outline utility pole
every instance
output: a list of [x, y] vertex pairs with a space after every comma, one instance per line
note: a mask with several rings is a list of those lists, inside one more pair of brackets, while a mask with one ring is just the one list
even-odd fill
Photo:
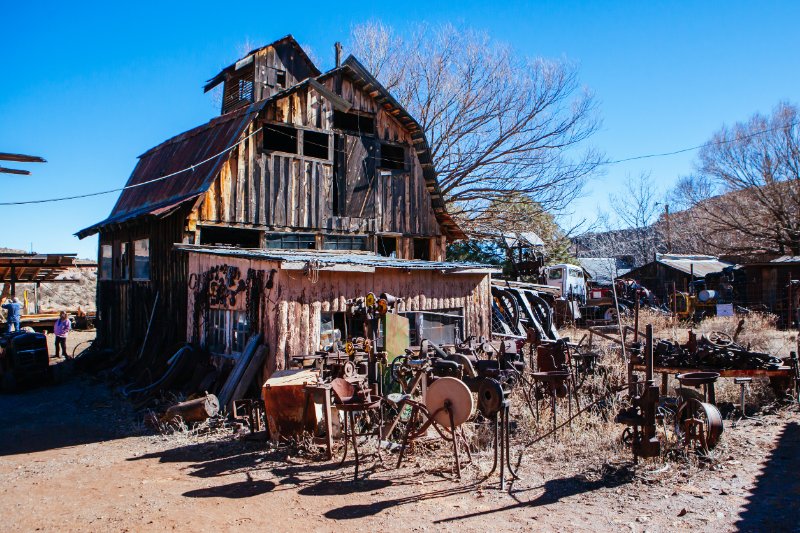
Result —
[[667, 243], [667, 253], [671, 253], [672, 250], [671, 241], [670, 222], [669, 217], [669, 204], [665, 204], [665, 221], [666, 225]]

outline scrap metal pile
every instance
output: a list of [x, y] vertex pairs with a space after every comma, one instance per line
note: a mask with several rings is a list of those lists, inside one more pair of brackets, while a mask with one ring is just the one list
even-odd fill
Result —
[[784, 363], [778, 358], [766, 353], [752, 351], [734, 341], [733, 337], [723, 332], [711, 332], [708, 336], [702, 335], [699, 339], [695, 333], [690, 330], [688, 343], [682, 344], [672, 340], [658, 340], [655, 345], [654, 352], [655, 365], [659, 367], [678, 368], [713, 369], [722, 370], [734, 369], [743, 370], [754, 370], [758, 369], [773, 370], [780, 369]]

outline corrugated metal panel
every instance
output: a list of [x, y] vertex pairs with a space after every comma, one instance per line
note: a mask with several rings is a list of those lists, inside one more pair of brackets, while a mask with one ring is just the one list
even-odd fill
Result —
[[176, 249], [196, 253], [246, 258], [251, 259], [296, 262], [308, 262], [315, 261], [323, 265], [349, 265], [379, 268], [390, 268], [414, 270], [469, 270], [478, 269], [483, 271], [495, 273], [501, 271], [491, 266], [478, 263], [464, 263], [436, 261], [412, 260], [391, 258], [368, 253], [350, 253], [315, 251], [299, 251], [270, 249], [266, 250], [200, 246], [194, 245], [176, 245]]
[[800, 263], [800, 256], [784, 256], [777, 258], [769, 262], [773, 263]]
[[[267, 102], [263, 101], [218, 117], [205, 124], [172, 138], [141, 155], [138, 163], [125, 187], [147, 182], [197, 164], [229, 148], [236, 143], [244, 130]], [[227, 155], [223, 154], [188, 171], [163, 180], [132, 188], [126, 188], [121, 194], [109, 217], [103, 221], [82, 230], [76, 234], [81, 238], [94, 234], [106, 225], [124, 222], [145, 215], [163, 216], [165, 209], [177, 207], [184, 202], [197, 198], [210, 187]]]
[[717, 259], [712, 256], [689, 256], [667, 255], [661, 255], [656, 258], [658, 262], [670, 267], [688, 274], [693, 272], [696, 277], [704, 277], [708, 274], [721, 272], [725, 268], [732, 266], [732, 263], [724, 262]]

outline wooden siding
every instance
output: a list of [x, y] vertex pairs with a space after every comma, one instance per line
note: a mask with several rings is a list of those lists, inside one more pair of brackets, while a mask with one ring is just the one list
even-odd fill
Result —
[[[370, 292], [386, 292], [404, 299], [398, 305], [398, 312], [408, 311], [450, 309], [463, 309], [465, 334], [491, 336], [490, 308], [490, 276], [486, 274], [443, 274], [437, 271], [416, 270], [408, 272], [398, 269], [380, 269], [373, 273], [363, 273], [320, 271], [317, 283], [313, 283], [299, 271], [281, 270], [278, 262], [189, 253], [189, 271], [199, 275], [218, 265], [225, 264], [238, 267], [244, 276], [250, 268], [268, 272], [274, 268], [278, 270], [274, 278], [274, 289], [265, 295], [265, 303], [258, 327], [265, 337], [268, 350], [267, 373], [284, 368], [289, 356], [308, 354], [317, 350], [320, 340], [320, 314], [324, 312], [345, 312], [347, 299], [361, 297]], [[194, 295], [190, 293], [188, 300], [188, 321], [186, 329], [187, 340], [192, 340]], [[233, 308], [242, 309], [244, 298], [239, 298]]]
[[[433, 211], [420, 164], [408, 134], [391, 115], [378, 108], [371, 97], [343, 79], [342, 96], [353, 104], [354, 110], [375, 113], [378, 137], [356, 136], [333, 132], [333, 109], [330, 102], [310, 87], [292, 93], [268, 106], [260, 119], [249, 126], [242, 136], [250, 135], [260, 127], [264, 128], [234, 150], [222, 167], [216, 180], [203, 197], [197, 216], [199, 223], [229, 224], [279, 230], [333, 231], [339, 233], [396, 233], [401, 235], [439, 237], [442, 233]], [[264, 135], [282, 135], [270, 128], [270, 124], [284, 124], [329, 134], [329, 160], [302, 155], [303, 129], [299, 130], [298, 146], [301, 154], [263, 151]], [[377, 163], [380, 157], [379, 140], [402, 144], [407, 147], [408, 170], [379, 171]], [[333, 202], [334, 158], [338, 155], [345, 180], [345, 209], [335, 216]], [[339, 139], [338, 151], [334, 139]]]
[[186, 319], [187, 265], [185, 254], [175, 253], [173, 243], [184, 241], [187, 211], [184, 209], [166, 218], [128, 228], [102, 231], [99, 240], [101, 244], [117, 240], [128, 241], [149, 237], [150, 255], [150, 281], [99, 280], [97, 291], [97, 309], [99, 314], [98, 337], [103, 345], [118, 350], [126, 344], [139, 346], [144, 337], [156, 294], [159, 295], [157, 315], [159, 341], [164, 346], [172, 345], [184, 338], [181, 332], [185, 330]]

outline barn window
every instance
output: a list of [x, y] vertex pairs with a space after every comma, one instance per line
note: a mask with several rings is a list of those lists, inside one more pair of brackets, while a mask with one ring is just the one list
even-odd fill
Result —
[[330, 159], [329, 146], [330, 135], [314, 131], [304, 130], [303, 135], [303, 155], [305, 156], [328, 160]]
[[422, 340], [426, 339], [436, 344], [454, 345], [464, 339], [464, 328], [463, 309], [443, 309], [434, 311], [416, 312], [403, 312], [398, 314], [409, 318], [410, 332], [410, 341], [412, 345], [418, 346]]
[[100, 279], [104, 280], [108, 280], [112, 279], [113, 273], [113, 261], [112, 244], [102, 244], [100, 247]]
[[324, 245], [324, 249], [329, 250], [352, 250], [365, 251], [367, 248], [367, 236], [325, 236]]
[[274, 233], [266, 235], [266, 247], [276, 249], [315, 249], [316, 245], [316, 238], [314, 234], [284, 233]]
[[246, 311], [222, 309], [210, 309], [208, 313], [208, 321], [206, 331], [206, 346], [210, 352], [220, 355], [240, 355], [243, 351], [249, 336], [249, 323]]
[[276, 73], [276, 85], [284, 89], [287, 85], [286, 84], [287, 75], [285, 70], [277, 70]]
[[377, 253], [382, 256], [389, 257], [397, 257], [397, 237], [377, 236]]
[[119, 255], [117, 259], [117, 272], [118, 274], [117, 279], [124, 280], [128, 280], [130, 277], [130, 267], [129, 246], [129, 242], [120, 242]]
[[254, 99], [254, 79], [255, 71], [251, 64], [250, 68], [246, 68], [234, 74], [225, 83], [223, 92], [222, 113], [224, 114], [238, 107], [244, 103], [251, 103]]
[[421, 260], [430, 260], [430, 239], [424, 238], [415, 238], [413, 242], [414, 250], [414, 259]]
[[398, 145], [383, 143], [381, 143], [381, 147], [380, 168], [395, 170], [406, 170], [406, 147]]
[[134, 254], [133, 259], [133, 280], [150, 280], [150, 264], [149, 239], [145, 239], [134, 240], [134, 246], [133, 250]]
[[360, 134], [373, 135], [375, 132], [375, 121], [373, 116], [369, 115], [363, 115], [355, 113], [350, 113], [334, 110], [334, 114], [333, 121], [335, 129], [343, 130]]
[[298, 154], [298, 130], [292, 127], [273, 124], [264, 124], [264, 136], [263, 146], [265, 150], [289, 153], [294, 154]]
[[200, 244], [237, 246], [243, 248], [260, 248], [261, 244], [261, 231], [239, 228], [212, 226], [205, 226], [201, 228], [200, 239]]

